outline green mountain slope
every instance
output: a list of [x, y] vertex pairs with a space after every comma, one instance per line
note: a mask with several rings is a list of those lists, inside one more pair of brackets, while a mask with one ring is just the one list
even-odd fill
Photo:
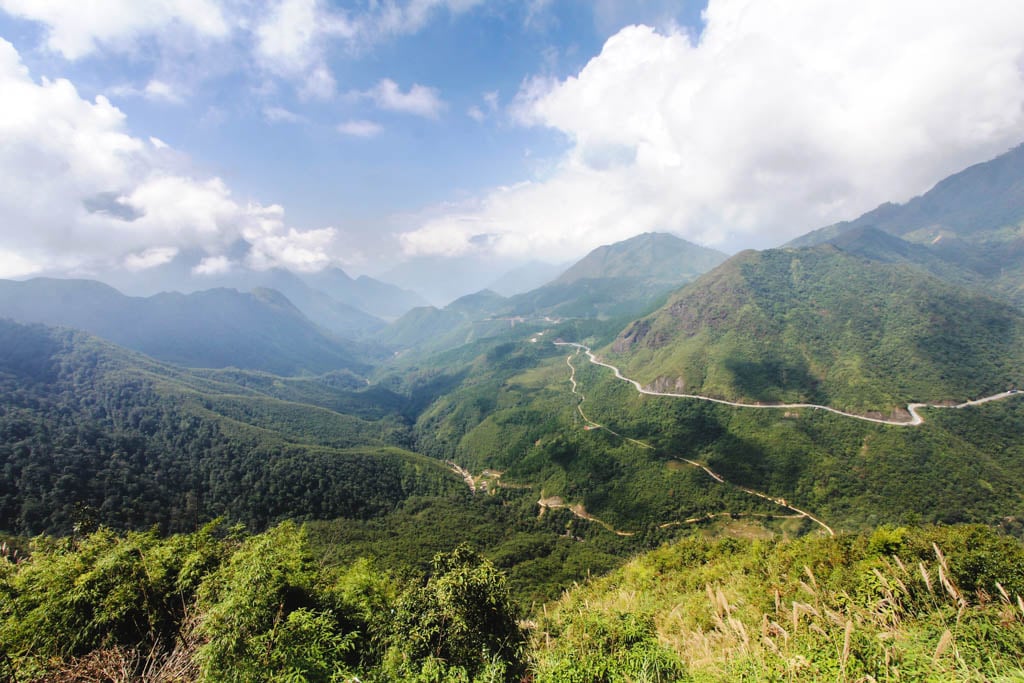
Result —
[[722, 252], [693, 244], [667, 233], [645, 233], [635, 237], [595, 249], [560, 275], [554, 282], [565, 284], [585, 279], [604, 278], [634, 278], [669, 284], [676, 284], [692, 279], [716, 266], [728, 257]]
[[595, 249], [553, 281], [534, 290], [511, 298], [507, 312], [518, 315], [545, 315], [563, 317], [603, 317], [639, 314], [647, 310], [661, 297], [719, 264], [728, 257], [723, 253], [695, 245], [672, 235], [661, 233], [646, 233], [620, 242]]
[[[1024, 502], [1019, 493], [1024, 476], [1024, 445], [1018, 436], [1024, 428], [1024, 392], [1005, 400], [963, 410], [924, 409], [925, 423], [917, 427], [896, 427], [866, 422], [811, 409], [775, 410], [742, 409], [697, 400], [645, 395], [569, 348], [520, 340], [516, 343], [479, 343], [453, 352], [448, 363], [418, 370], [427, 397], [413, 428], [417, 452], [455, 461], [475, 474], [488, 470], [501, 472], [500, 481], [509, 485], [530, 485], [534, 501], [558, 496], [565, 505], [580, 505], [600, 523], [575, 519], [573, 530], [611, 527], [648, 542], [657, 542], [714, 522], [708, 515], [732, 517], [782, 533], [805, 533], [819, 527], [785, 507], [742, 490], [747, 487], [811, 513], [838, 531], [901, 521], [1008, 523], [1024, 518]], [[550, 335], [567, 337], [571, 330], [554, 328]], [[719, 481], [700, 468], [705, 465], [725, 481]]]
[[149, 297], [128, 297], [99, 282], [39, 278], [22, 282], [0, 281], [0, 316], [23, 322], [74, 327], [162, 360], [192, 367], [234, 367], [264, 370], [283, 375], [326, 372], [343, 368], [362, 373], [370, 369], [357, 345], [337, 340], [313, 324], [282, 295], [274, 290], [257, 290], [249, 294], [227, 289], [212, 289], [191, 294], [165, 293]]
[[984, 286], [1020, 305], [1024, 305], [1024, 144], [990, 161], [973, 166], [940, 182], [925, 194], [901, 205], [885, 204], [854, 220], [825, 227], [798, 238], [787, 245], [793, 247], [811, 246], [833, 240], [843, 234], [865, 228], [877, 229], [922, 246], [930, 262], [941, 260], [956, 268], [967, 271]]
[[503, 314], [508, 300], [488, 289], [457, 299], [441, 309], [431, 306], [415, 308], [376, 334], [374, 338], [382, 343], [402, 349], [411, 350], [419, 357], [459, 347], [477, 340], [507, 333], [515, 323]]
[[[332, 376], [315, 386], [279, 380], [281, 387], [265, 392], [255, 381], [236, 383], [230, 373], [195, 373], [161, 363], [76, 332], [0, 321], [0, 503], [0, 528], [21, 533], [66, 532], [86, 518], [121, 528], [144, 528], [156, 523], [165, 529], [185, 530], [219, 515], [258, 528], [284, 518], [366, 517], [390, 512], [409, 496], [459, 490], [464, 486], [440, 464], [391, 445], [408, 441], [402, 419], [388, 409], [380, 392], [362, 399], [357, 391], [333, 388]], [[350, 402], [376, 405], [377, 416], [366, 410], [362, 416], [339, 413], [326, 406]]]
[[629, 376], [663, 390], [750, 401], [810, 402], [859, 411], [891, 412], [913, 401], [962, 401], [1024, 385], [1024, 317], [1018, 309], [980, 294], [949, 284], [905, 263], [871, 260], [828, 245], [811, 249], [786, 249], [742, 253], [675, 294], [662, 309], [624, 329], [609, 351], [609, 358]]

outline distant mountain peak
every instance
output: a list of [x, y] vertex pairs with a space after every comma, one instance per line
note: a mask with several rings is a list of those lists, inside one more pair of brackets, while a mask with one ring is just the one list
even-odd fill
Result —
[[694, 244], [669, 233], [647, 232], [626, 240], [594, 249], [555, 280], [556, 283], [567, 284], [583, 279], [606, 278], [612, 277], [664, 281], [686, 281], [726, 260], [727, 254]]

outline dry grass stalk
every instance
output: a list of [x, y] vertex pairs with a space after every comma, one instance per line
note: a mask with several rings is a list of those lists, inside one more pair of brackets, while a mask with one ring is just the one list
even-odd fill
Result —
[[1010, 604], [1010, 596], [1000, 582], [996, 582], [996, 586], [1001, 596], [1001, 601], [1005, 604]]
[[1017, 604], [1022, 614], [1023, 617], [1024, 615], [1024, 599], [1023, 601], [1020, 595], [1018, 595], [1017, 598]]
[[840, 677], [844, 678], [851, 649], [851, 639], [854, 626], [852, 621], [847, 621], [845, 625], [844, 634], [844, 641], [840, 659]]
[[813, 572], [809, 566], [805, 565], [804, 570], [810, 581], [814, 589], [812, 592], [816, 594], [817, 586], [816, 578]]
[[919, 562], [919, 566], [920, 572], [928, 590], [933, 596], [935, 593], [930, 576], [923, 562]]
[[936, 664], [942, 655], [953, 641], [953, 636], [950, 630], [946, 628], [941, 636], [933, 657], [933, 662]]
[[954, 601], [956, 601], [961, 608], [966, 607], [967, 603], [957, 588], [948, 577], [944, 568], [944, 564], [940, 564], [938, 573], [940, 582]]

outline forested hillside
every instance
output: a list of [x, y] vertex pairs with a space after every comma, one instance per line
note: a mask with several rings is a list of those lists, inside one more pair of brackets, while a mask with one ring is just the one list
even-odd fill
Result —
[[962, 401], [1024, 385], [1024, 313], [979, 291], [950, 284], [912, 265], [874, 260], [827, 245], [805, 249], [783, 249], [742, 253], [674, 295], [662, 309], [631, 324], [618, 338], [607, 355], [631, 377], [669, 391], [764, 402], [810, 402], [859, 411], [890, 412], [912, 402]]
[[[145, 358], [79, 333], [0, 321], [0, 437], [0, 515], [6, 531], [26, 534], [70, 532], [76, 524], [105, 524], [120, 528], [145, 528], [154, 524], [171, 531], [194, 529], [197, 524], [221, 515], [258, 529], [285, 518], [365, 517], [387, 513], [410, 495], [449, 492], [460, 484], [441, 464], [394, 446], [408, 441], [402, 422], [384, 407], [365, 417], [339, 413], [323, 395], [330, 394], [338, 404], [354, 400], [355, 392], [312, 382], [315, 392], [305, 392], [303, 383], [283, 384], [270, 395], [231, 380], [229, 374], [195, 374]], [[372, 393], [359, 397], [364, 413], [378, 403]], [[313, 396], [303, 404], [294, 401], [307, 393]]]

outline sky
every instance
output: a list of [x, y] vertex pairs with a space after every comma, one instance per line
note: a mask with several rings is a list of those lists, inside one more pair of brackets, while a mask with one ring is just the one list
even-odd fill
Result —
[[811, 229], [856, 216], [886, 201], [905, 201], [967, 165], [987, 160], [1024, 141], [1024, 4], [1018, 0], [675, 0], [94, 0], [0, 0], [0, 277], [142, 273], [188, 255], [195, 277], [283, 266], [302, 273], [337, 265], [350, 273], [393, 274], [418, 263], [477, 265], [479, 278], [530, 260], [569, 262], [591, 249], [649, 231], [663, 231], [728, 252], [776, 246]]

